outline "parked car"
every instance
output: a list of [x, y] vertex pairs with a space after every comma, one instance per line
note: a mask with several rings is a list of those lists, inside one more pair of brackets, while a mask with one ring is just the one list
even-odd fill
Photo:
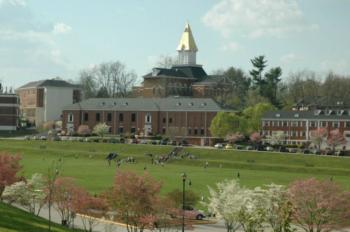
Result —
[[245, 149], [248, 150], [253, 150], [254, 149], [253, 146], [249, 145], [248, 146], [247, 145]]
[[274, 148], [270, 146], [267, 146], [266, 149], [266, 151], [274, 151]]
[[223, 144], [219, 143], [218, 143], [214, 145], [215, 148], [222, 149], [224, 147]]
[[245, 147], [241, 145], [237, 145], [236, 144], [235, 149], [239, 150], [243, 150], [244, 148]]
[[47, 140], [47, 137], [43, 135], [41, 137], [40, 135], [40, 140]]
[[225, 149], [233, 149], [233, 146], [230, 144], [226, 144]]
[[297, 149], [295, 148], [289, 148], [289, 152], [292, 153], [297, 153]]
[[185, 140], [183, 140], [179, 142], [179, 146], [189, 146], [188, 142]]
[[[202, 211], [196, 210], [190, 207], [189, 207], [184, 211], [184, 215], [186, 219], [197, 220], [203, 220], [205, 217], [204, 213]], [[176, 218], [181, 218], [183, 214], [183, 213], [182, 209], [173, 209], [170, 215], [171, 217]]]
[[176, 141], [168, 141], [168, 143], [166, 144], [176, 146]]

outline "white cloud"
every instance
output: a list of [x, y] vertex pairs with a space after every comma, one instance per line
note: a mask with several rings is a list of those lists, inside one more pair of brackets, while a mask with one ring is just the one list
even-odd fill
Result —
[[302, 31], [315, 29], [319, 26], [310, 24], [306, 20], [298, 4], [297, 0], [221, 0], [208, 11], [202, 19], [205, 25], [221, 32], [224, 37], [227, 38], [233, 33], [251, 38], [258, 38], [263, 36], [280, 37], [288, 33], [302, 32]]
[[221, 47], [221, 50], [227, 52], [225, 51], [236, 52], [241, 49], [241, 46], [237, 43], [233, 41], [232, 41], [230, 42], [229, 42], [225, 44]]
[[294, 53], [290, 53], [283, 55], [280, 59], [281, 62], [285, 64], [291, 63], [297, 61], [301, 59], [299, 56]]
[[0, 7], [4, 5], [8, 5], [15, 6], [25, 7], [27, 4], [25, 0], [0, 0]]
[[72, 27], [64, 23], [57, 23], [54, 25], [53, 32], [52, 30], [53, 34], [64, 34], [69, 33], [72, 29]]

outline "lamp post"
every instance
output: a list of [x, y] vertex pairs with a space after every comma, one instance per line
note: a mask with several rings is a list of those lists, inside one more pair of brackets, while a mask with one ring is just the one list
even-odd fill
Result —
[[185, 188], [187, 176], [186, 173], [184, 173], [182, 174], [183, 188], [182, 203], [182, 232], [186, 231], [185, 230]]

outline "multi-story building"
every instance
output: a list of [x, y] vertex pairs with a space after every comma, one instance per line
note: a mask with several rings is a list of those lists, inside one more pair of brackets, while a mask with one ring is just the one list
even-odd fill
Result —
[[76, 131], [80, 125], [88, 125], [91, 130], [99, 123], [105, 123], [110, 126], [110, 133], [120, 135], [127, 135], [134, 134], [146, 136], [151, 135], [164, 135], [179, 140], [185, 139], [188, 143], [201, 145], [210, 144], [214, 138], [211, 136], [209, 128], [212, 120], [221, 109], [212, 99], [204, 98], [193, 98], [170, 97], [166, 98], [131, 98], [103, 99], [93, 98], [63, 108], [63, 129], [70, 132]]
[[19, 122], [19, 100], [17, 95], [13, 94], [0, 94], [0, 130], [4, 130], [8, 131], [15, 130], [18, 128]]
[[44, 80], [32, 82], [26, 84], [16, 90], [16, 92], [19, 96], [20, 100], [20, 105], [21, 115], [35, 125], [39, 126], [44, 122], [54, 120], [60, 120], [63, 107], [70, 104], [78, 102], [81, 100], [81, 91], [79, 86], [70, 83], [63, 80], [55, 79], [47, 79], [49, 80]]
[[172, 96], [190, 96], [198, 98], [215, 98], [231, 91], [232, 84], [226, 77], [219, 75], [208, 75], [200, 64], [197, 64], [196, 58], [198, 50], [189, 24], [186, 24], [185, 29], [181, 37], [180, 42], [177, 48], [178, 56], [177, 64], [175, 64], [170, 68], [160, 68], [156, 67], [149, 73], [143, 76], [144, 81], [141, 86], [133, 87], [133, 95], [137, 97], [154, 98], [158, 98]]
[[262, 134], [267, 138], [277, 133], [283, 132], [285, 136], [285, 144], [301, 144], [310, 141], [310, 132], [319, 128], [325, 128], [329, 131], [336, 129], [340, 130], [349, 141], [350, 137], [350, 109], [317, 109], [313, 111], [271, 111], [264, 114], [262, 118]]

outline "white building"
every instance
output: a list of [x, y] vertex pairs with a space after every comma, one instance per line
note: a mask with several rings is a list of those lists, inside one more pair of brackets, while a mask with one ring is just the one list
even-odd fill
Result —
[[80, 86], [72, 84], [63, 80], [55, 79], [51, 79], [47, 80], [44, 80], [27, 83], [27, 84], [17, 89], [16, 92], [19, 96], [20, 100], [20, 105], [21, 115], [37, 126], [38, 126], [47, 121], [52, 121], [61, 120], [61, 115], [63, 107], [77, 102], [81, 100], [81, 93]]

